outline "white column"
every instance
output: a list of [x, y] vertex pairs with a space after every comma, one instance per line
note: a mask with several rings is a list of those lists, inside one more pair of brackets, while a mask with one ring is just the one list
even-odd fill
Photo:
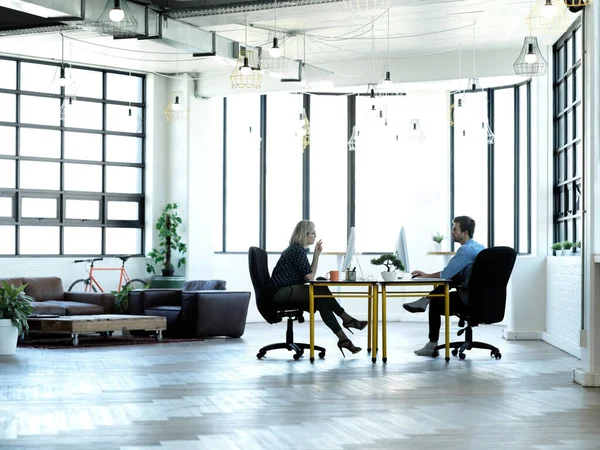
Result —
[[595, 220], [595, 212], [600, 206], [600, 150], [599, 146], [600, 128], [598, 121], [600, 117], [600, 62], [599, 58], [600, 26], [600, 4], [594, 3], [586, 7], [583, 18], [584, 38], [584, 94], [584, 133], [585, 139], [584, 146], [587, 163], [584, 172], [585, 209], [584, 222], [583, 274], [584, 278], [583, 289], [584, 304], [583, 311], [584, 321], [581, 336], [581, 367], [574, 369], [573, 377], [574, 381], [584, 386], [600, 386], [600, 263], [594, 263], [594, 254], [600, 254], [600, 221]]

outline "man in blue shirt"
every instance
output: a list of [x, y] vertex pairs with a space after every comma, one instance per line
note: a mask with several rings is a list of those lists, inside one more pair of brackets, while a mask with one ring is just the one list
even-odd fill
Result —
[[[456, 216], [453, 221], [453, 226], [451, 234], [454, 242], [461, 244], [455, 255], [444, 269], [439, 272], [428, 274], [418, 270], [412, 272], [413, 278], [418, 277], [452, 279], [451, 287], [456, 287], [458, 291], [450, 293], [450, 314], [456, 314], [466, 311], [468, 303], [467, 288], [473, 264], [477, 255], [484, 247], [472, 239], [475, 227], [475, 221], [467, 216]], [[422, 297], [421, 299], [403, 305], [406, 310], [413, 313], [422, 312], [429, 306], [429, 342], [422, 348], [414, 353], [421, 356], [433, 356], [435, 348], [438, 344], [441, 322], [441, 315], [445, 315], [445, 303], [443, 297]], [[438, 286], [430, 294], [440, 294], [444, 292], [444, 286]]]

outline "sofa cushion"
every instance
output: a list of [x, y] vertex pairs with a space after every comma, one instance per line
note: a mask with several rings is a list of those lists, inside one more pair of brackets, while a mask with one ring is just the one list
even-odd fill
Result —
[[66, 312], [60, 315], [83, 315], [104, 314], [104, 308], [100, 305], [85, 303], [54, 300], [48, 300], [42, 303], [50, 304], [64, 309]]
[[57, 300], [62, 301], [64, 298], [64, 292], [61, 278], [55, 277], [34, 277], [32, 278], [22, 278], [22, 283], [27, 285], [25, 292], [39, 302], [49, 300]]
[[14, 286], [15, 288], [19, 287], [23, 285], [21, 278], [2, 278], [4, 279], [0, 279], [0, 286], [4, 285], [1, 283], [4, 281], [5, 281], [10, 285]]
[[54, 304], [51, 302], [32, 302], [33, 310], [33, 314], [47, 314], [66, 315], [66, 309], [62, 306], [58, 304]]
[[186, 281], [182, 288], [183, 291], [212, 290], [226, 290], [226, 280], [190, 280]]

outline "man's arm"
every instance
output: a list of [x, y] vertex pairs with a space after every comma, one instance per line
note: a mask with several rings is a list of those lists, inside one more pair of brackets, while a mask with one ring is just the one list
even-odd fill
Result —
[[419, 270], [414, 270], [416, 271], [411, 272], [411, 274], [413, 278], [417, 277], [432, 278], [441, 278], [441, 273], [443, 272], [427, 273], [423, 272]]

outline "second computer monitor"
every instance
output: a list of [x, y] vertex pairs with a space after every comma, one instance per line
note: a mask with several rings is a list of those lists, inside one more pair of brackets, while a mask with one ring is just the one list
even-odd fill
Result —
[[351, 265], [355, 250], [355, 228], [351, 227], [347, 242], [346, 252], [343, 261], [341, 269], [343, 271], [350, 269], [352, 269]]

